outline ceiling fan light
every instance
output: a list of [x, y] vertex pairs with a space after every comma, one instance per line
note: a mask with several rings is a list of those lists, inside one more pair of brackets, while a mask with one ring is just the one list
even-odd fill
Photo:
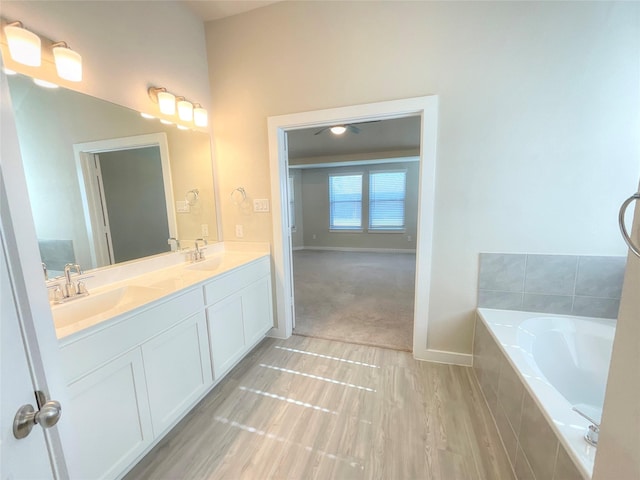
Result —
[[339, 125], [338, 126], [334, 126], [330, 128], [330, 130], [333, 134], [337, 135], [341, 135], [345, 133], [347, 129], [345, 126]]

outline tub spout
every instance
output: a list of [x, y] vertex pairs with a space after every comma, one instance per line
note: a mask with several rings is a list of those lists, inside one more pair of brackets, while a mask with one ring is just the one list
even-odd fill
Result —
[[595, 420], [574, 406], [571, 409], [592, 423], [588, 428], [584, 438], [586, 442], [595, 447], [597, 447], [598, 442], [599, 432], [600, 423], [595, 421]]

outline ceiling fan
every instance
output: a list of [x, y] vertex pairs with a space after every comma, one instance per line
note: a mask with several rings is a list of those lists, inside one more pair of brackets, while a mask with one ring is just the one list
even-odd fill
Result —
[[360, 133], [360, 129], [355, 125], [360, 125], [364, 124], [381, 122], [379, 120], [375, 120], [377, 121], [360, 122], [357, 124], [341, 124], [330, 126], [325, 127], [318, 131], [313, 134], [318, 135], [322, 133], [327, 130], [330, 130], [333, 134], [337, 135], [341, 135], [347, 131], [347, 130], [355, 134]]

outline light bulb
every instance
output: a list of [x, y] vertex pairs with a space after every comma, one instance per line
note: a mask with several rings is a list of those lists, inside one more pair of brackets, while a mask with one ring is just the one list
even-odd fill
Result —
[[178, 114], [181, 120], [190, 122], [193, 118], [193, 104], [185, 100], [181, 100], [177, 102]]
[[58, 85], [41, 79], [35, 78], [33, 78], [33, 82], [37, 85], [45, 88], [54, 89], [59, 87]]
[[337, 135], [341, 135], [346, 132], [346, 127], [344, 126], [333, 126], [335, 127], [331, 127], [330, 130], [333, 134]]
[[82, 59], [80, 55], [66, 46], [66, 44], [55, 44], [53, 51], [57, 73], [62, 78], [74, 82], [80, 82], [82, 79]]
[[16, 21], [16, 24], [4, 26], [4, 30], [8, 45], [11, 58], [17, 62], [28, 66], [37, 67], [41, 66], [41, 40], [37, 35], [21, 27], [21, 23]]
[[195, 125], [199, 127], [206, 127], [208, 124], [208, 117], [207, 110], [198, 105], [193, 111], [194, 121]]
[[158, 100], [159, 108], [162, 113], [166, 115], [174, 115], [176, 107], [175, 99], [174, 95], [170, 93], [165, 91], [166, 92], [158, 92], [157, 95]]
[[140, 113], [141, 117], [142, 117], [146, 119], [152, 119], [156, 118], [154, 116], [147, 113], [142, 112]]

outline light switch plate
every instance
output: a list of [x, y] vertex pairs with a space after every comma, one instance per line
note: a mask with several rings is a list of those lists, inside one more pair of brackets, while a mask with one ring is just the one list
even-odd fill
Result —
[[269, 212], [269, 200], [267, 199], [254, 199], [253, 204], [254, 208], [254, 212]]
[[177, 213], [189, 213], [190, 211], [190, 205], [185, 201], [176, 201], [176, 209]]
[[235, 231], [236, 235], [237, 238], [241, 238], [244, 236], [243, 233], [243, 225], [239, 224], [238, 223], [235, 227]]

